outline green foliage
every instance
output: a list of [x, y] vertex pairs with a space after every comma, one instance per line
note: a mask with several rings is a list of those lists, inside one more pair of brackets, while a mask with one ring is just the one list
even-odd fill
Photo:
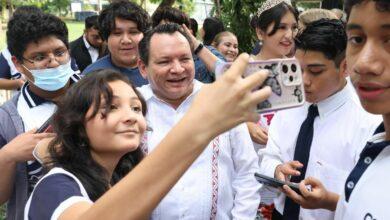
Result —
[[12, 4], [17, 7], [23, 5], [34, 5], [42, 9], [43, 11], [63, 16], [68, 14], [70, 7], [71, 0], [12, 0]]
[[0, 208], [0, 220], [4, 220], [5, 219], [6, 207], [5, 205], [1, 205]]
[[189, 15], [193, 12], [195, 8], [195, 4], [194, 4], [193, 0], [176, 0], [173, 6], [173, 7], [178, 8], [184, 12], [188, 15]]
[[250, 25], [250, 20], [253, 15], [256, 14], [257, 10], [261, 5], [264, 0], [220, 0], [221, 8], [221, 18], [228, 30], [232, 32], [236, 35], [238, 39], [240, 52], [251, 52], [251, 51], [256, 40], [257, 40], [255, 32]]

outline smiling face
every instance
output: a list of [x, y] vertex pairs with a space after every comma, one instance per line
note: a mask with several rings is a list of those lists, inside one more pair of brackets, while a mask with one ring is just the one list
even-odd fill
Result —
[[303, 76], [303, 80], [306, 100], [311, 103], [317, 103], [327, 98], [343, 88], [346, 82], [345, 77], [346, 75], [342, 69], [337, 68], [334, 61], [326, 58], [322, 52], [312, 51], [306, 51], [298, 49], [296, 53], [296, 58], [298, 59], [302, 69]]
[[111, 31], [107, 41], [108, 48], [110, 52], [112, 60], [114, 64], [120, 67], [129, 68], [133, 68], [137, 66], [137, 60], [139, 56], [138, 49], [138, 44], [143, 37], [143, 32], [139, 31], [136, 23], [132, 21], [119, 18], [115, 18], [115, 29]]
[[193, 59], [189, 42], [181, 33], [177, 32], [172, 34], [158, 33], [153, 35], [150, 41], [149, 58], [148, 64], [146, 64], [141, 61], [139, 67], [142, 75], [147, 78], [155, 95], [175, 108], [191, 94], [193, 89], [193, 81], [195, 72]]
[[[351, 11], [347, 26], [348, 41], [346, 54], [347, 60], [347, 64], [351, 77], [363, 106], [367, 111], [375, 114], [390, 115], [390, 11], [378, 11], [374, 1], [365, 1], [354, 6]], [[367, 18], [364, 14], [370, 16], [370, 19]]]
[[[113, 155], [117, 158], [119, 158], [126, 153], [136, 150], [140, 144], [144, 132], [146, 128], [146, 122], [142, 112], [142, 104], [139, 98], [132, 88], [126, 83], [119, 80], [108, 83], [108, 84], [112, 90], [113, 98], [108, 114], [105, 108], [105, 100], [102, 98], [98, 113], [93, 117], [85, 122], [85, 127], [88, 138], [90, 142], [91, 149], [91, 153], [96, 160], [103, 158], [108, 155], [109, 156]], [[86, 115], [87, 120], [91, 116], [94, 110], [91, 106]]]
[[220, 39], [220, 41], [217, 46], [216, 44], [216, 49], [223, 55], [228, 62], [233, 62], [236, 58], [238, 54], [238, 42], [237, 37], [231, 34], [227, 34], [229, 35], [222, 36]]
[[294, 38], [297, 32], [297, 22], [293, 14], [289, 10], [282, 18], [278, 30], [272, 36], [267, 35], [273, 30], [274, 26], [274, 22], [270, 24], [267, 28], [266, 32], [262, 31], [259, 29], [256, 30], [259, 38], [263, 40], [262, 50], [265, 50], [268, 54], [274, 58], [280, 58], [285, 56], [290, 53], [294, 46], [294, 42], [293, 38]]

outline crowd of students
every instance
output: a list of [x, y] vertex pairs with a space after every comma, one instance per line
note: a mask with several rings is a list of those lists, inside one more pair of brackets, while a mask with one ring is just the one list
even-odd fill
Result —
[[[387, 191], [390, 137], [390, 43], [390, 3], [385, 0], [346, 0], [344, 15], [321, 9], [308, 10], [299, 15], [289, 0], [266, 0], [258, 10], [252, 22], [262, 46], [259, 53], [238, 55], [238, 41], [234, 33], [228, 32], [217, 18], [207, 18], [200, 33], [203, 43], [196, 38], [197, 24], [180, 10], [168, 7], [159, 9], [151, 16], [138, 5], [126, 0], [112, 2], [96, 16], [87, 19], [84, 35], [69, 44], [67, 27], [61, 19], [31, 6], [23, 6], [17, 9], [7, 24], [7, 47], [0, 55], [0, 86], [4, 89], [14, 89], [14, 96], [0, 107], [0, 203], [7, 206], [6, 219], [254, 219], [259, 215], [265, 219], [383, 219], [390, 217], [386, 207], [390, 197]], [[303, 106], [260, 115], [253, 110], [257, 104], [267, 99], [272, 92], [268, 86], [253, 91], [266, 80], [269, 70], [264, 70], [243, 79], [242, 75], [249, 61], [262, 61], [295, 57], [300, 64], [306, 100]], [[299, 193], [287, 186], [277, 189], [262, 186], [254, 177], [255, 172], [282, 180], [299, 183]], [[226, 62], [234, 62], [226, 72], [219, 71]]]

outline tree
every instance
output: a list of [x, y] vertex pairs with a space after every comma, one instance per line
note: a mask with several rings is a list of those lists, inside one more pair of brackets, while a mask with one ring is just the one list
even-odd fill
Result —
[[255, 15], [258, 9], [265, 0], [220, 0], [221, 8], [221, 18], [225, 25], [227, 29], [236, 35], [238, 39], [240, 52], [249, 52], [251, 51], [256, 40], [257, 40], [255, 32], [250, 25], [250, 20], [253, 15]]

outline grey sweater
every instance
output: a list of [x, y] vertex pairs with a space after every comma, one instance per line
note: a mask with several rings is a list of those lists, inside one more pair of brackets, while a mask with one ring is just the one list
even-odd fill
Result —
[[[24, 132], [24, 127], [22, 119], [17, 110], [17, 102], [20, 95], [20, 91], [19, 93], [15, 94], [12, 99], [3, 104], [0, 108], [0, 149], [18, 135]], [[27, 177], [26, 162], [17, 164], [13, 186], [13, 191], [9, 200], [7, 204], [7, 220], [22, 220], [24, 216], [23, 216], [25, 204], [28, 198], [28, 182]]]

